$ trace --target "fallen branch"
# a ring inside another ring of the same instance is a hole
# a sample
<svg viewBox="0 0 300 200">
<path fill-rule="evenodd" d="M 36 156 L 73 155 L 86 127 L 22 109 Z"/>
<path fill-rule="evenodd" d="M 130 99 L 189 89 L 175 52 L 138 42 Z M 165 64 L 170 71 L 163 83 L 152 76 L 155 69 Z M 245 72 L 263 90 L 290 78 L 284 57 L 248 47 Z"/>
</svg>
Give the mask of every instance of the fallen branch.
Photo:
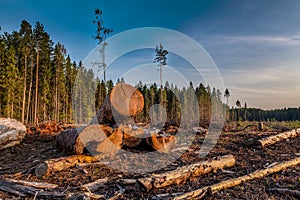
<svg viewBox="0 0 300 200">
<path fill-rule="evenodd" d="M 201 175 L 206 174 L 214 170 L 221 169 L 225 167 L 230 167 L 234 165 L 235 163 L 235 159 L 233 155 L 228 155 L 220 157 L 214 158 L 213 159 L 209 161 L 205 161 L 178 168 L 175 170 L 167 172 L 160 174 L 154 174 L 149 177 L 143 178 L 138 179 L 138 183 L 142 185 L 147 191 L 154 187 L 155 188 L 160 188 L 168 186 L 174 184 L 179 184 L 185 182 L 188 178 L 192 177 L 196 177 Z"/>
<path fill-rule="evenodd" d="M 7 181 L 12 182 L 14 183 L 23 185 L 32 187 L 40 189 L 51 188 L 51 189 L 56 188 L 59 186 L 55 184 L 46 183 L 36 182 L 30 182 L 22 180 L 8 179 L 6 179 Z"/>
<path fill-rule="evenodd" d="M 183 199 L 189 199 L 197 197 L 210 189 L 211 193 L 216 193 L 217 191 L 236 186 L 244 182 L 252 180 L 256 178 L 261 178 L 267 175 L 281 171 L 289 167 L 295 166 L 299 164 L 300 164 L 300 157 L 297 157 L 297 158 L 284 162 L 269 168 L 261 170 L 258 170 L 252 173 L 243 176 L 228 180 L 220 182 L 216 184 L 209 186 L 204 187 L 187 193 L 185 193 L 179 196 L 175 197 L 176 200 Z"/>
<path fill-rule="evenodd" d="M 293 129 L 293 130 L 285 132 L 275 135 L 269 136 L 269 137 L 258 140 L 257 143 L 259 145 L 262 147 L 268 146 L 281 141 L 285 139 L 292 138 L 294 138 L 300 136 L 300 129 Z"/>
<path fill-rule="evenodd" d="M 271 189 L 267 189 L 267 191 L 274 192 L 272 191 L 277 192 L 283 194 L 285 194 L 292 195 L 292 196 L 300 198 L 300 191 L 287 189 L 277 188 L 269 188 Z"/>
<path fill-rule="evenodd" d="M 106 184 L 108 180 L 108 178 L 105 178 L 101 179 L 97 179 L 96 181 L 86 184 L 80 187 L 84 190 L 87 190 L 89 192 L 93 192 L 97 191 L 100 187 L 104 186 L 105 182 Z"/>
</svg>

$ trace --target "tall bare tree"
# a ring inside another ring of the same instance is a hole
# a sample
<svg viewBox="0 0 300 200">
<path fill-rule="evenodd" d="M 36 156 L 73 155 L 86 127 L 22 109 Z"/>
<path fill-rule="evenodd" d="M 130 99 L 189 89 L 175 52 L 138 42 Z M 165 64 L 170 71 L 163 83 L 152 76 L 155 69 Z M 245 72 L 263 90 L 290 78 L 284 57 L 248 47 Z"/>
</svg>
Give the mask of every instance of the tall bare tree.
<svg viewBox="0 0 300 200">
<path fill-rule="evenodd" d="M 100 55 L 102 57 L 102 61 L 101 62 L 93 63 L 96 64 L 101 68 L 102 66 L 104 73 L 104 81 L 106 84 L 106 72 L 105 53 L 105 47 L 108 45 L 106 41 L 105 41 L 108 34 L 109 34 L 113 32 L 113 30 L 104 26 L 103 17 L 102 19 L 103 12 L 98 8 L 96 9 L 95 10 L 95 20 L 93 20 L 93 22 L 96 26 L 96 32 L 95 36 L 92 37 L 96 40 L 97 40 L 99 45 L 101 44 Z"/>
<path fill-rule="evenodd" d="M 162 67 L 165 65 L 167 65 L 167 57 L 166 57 L 168 53 L 168 51 L 164 49 L 162 44 L 160 43 L 158 47 L 157 45 L 155 51 L 156 55 L 156 58 L 155 56 L 154 61 L 156 64 L 157 62 L 160 68 L 159 70 L 160 72 L 160 82 L 161 96 L 161 100 L 162 98 L 163 85 L 162 80 Z"/>
</svg>

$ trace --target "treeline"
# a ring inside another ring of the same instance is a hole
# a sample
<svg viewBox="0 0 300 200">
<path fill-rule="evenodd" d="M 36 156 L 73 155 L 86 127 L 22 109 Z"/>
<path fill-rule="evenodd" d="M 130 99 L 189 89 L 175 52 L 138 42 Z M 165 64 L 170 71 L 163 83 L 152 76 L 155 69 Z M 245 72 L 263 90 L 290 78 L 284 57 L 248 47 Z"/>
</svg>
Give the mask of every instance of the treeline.
<svg viewBox="0 0 300 200">
<path fill-rule="evenodd" d="M 72 121 L 72 86 L 74 83 L 79 65 L 72 61 L 63 45 L 59 43 L 54 43 L 40 22 L 35 23 L 34 28 L 28 21 L 22 20 L 19 31 L 13 31 L 11 34 L 6 32 L 0 36 L 0 116 L 15 118 L 25 123 L 37 123 L 40 121 L 52 120 L 61 121 Z"/>
<path fill-rule="evenodd" d="M 230 120 L 235 121 L 240 120 L 244 121 L 248 120 L 249 121 L 293 121 L 300 120 L 300 107 L 298 108 L 285 108 L 281 109 L 265 110 L 254 108 L 249 108 L 246 107 L 242 108 L 238 108 L 230 109 Z"/>
<path fill-rule="evenodd" d="M 222 93 L 218 90 L 214 88 L 211 90 L 209 86 L 206 87 L 202 84 L 196 87 L 194 87 L 191 81 L 188 87 L 179 88 L 167 82 L 162 88 L 158 87 L 156 83 L 149 85 L 144 84 L 141 82 L 134 86 L 143 93 L 144 99 L 144 107 L 142 112 L 135 116 L 134 120 L 137 122 L 145 122 L 150 123 L 166 121 L 176 124 L 184 124 L 199 123 L 202 125 L 208 125 L 212 119 L 216 121 L 223 118 L 224 120 L 227 106 L 222 103 Z M 96 112 L 101 106 L 114 86 L 114 82 L 110 80 L 106 83 L 102 80 L 101 82 L 98 78 L 93 79 L 85 75 L 87 73 L 81 73 L 80 67 L 78 70 L 78 74 L 74 88 L 74 94 L 73 98 L 74 108 L 74 119 L 76 123 L 87 123 L 94 117 Z M 120 78 L 116 83 L 124 82 L 124 78 Z"/>
<path fill-rule="evenodd" d="M 37 123 L 50 120 L 67 122 L 86 123 L 93 117 L 111 91 L 114 85 L 112 80 L 105 82 L 94 77 L 92 69 L 88 70 L 80 63 L 73 62 L 62 44 L 53 42 L 50 36 L 45 30 L 43 25 L 39 22 L 35 23 L 34 28 L 28 21 L 22 20 L 19 31 L 6 32 L 0 36 L 0 117 L 8 117 L 17 119 L 25 123 Z M 206 87 L 202 84 L 196 87 L 192 83 L 187 87 L 179 88 L 171 84 L 166 83 L 163 88 L 159 87 L 154 83 L 151 85 L 144 85 L 141 81 L 137 86 L 144 96 L 145 102 L 144 110 L 134 119 L 137 121 L 150 122 L 150 117 L 156 117 L 150 113 L 155 114 L 158 110 L 153 105 L 161 105 L 165 111 L 165 119 L 169 121 L 188 123 L 198 121 L 202 124 L 208 124 L 211 118 L 217 120 L 224 117 L 226 107 L 222 102 L 222 95 L 220 91 L 214 88 Z M 122 82 L 125 80 L 121 79 L 116 82 Z"/>
</svg>

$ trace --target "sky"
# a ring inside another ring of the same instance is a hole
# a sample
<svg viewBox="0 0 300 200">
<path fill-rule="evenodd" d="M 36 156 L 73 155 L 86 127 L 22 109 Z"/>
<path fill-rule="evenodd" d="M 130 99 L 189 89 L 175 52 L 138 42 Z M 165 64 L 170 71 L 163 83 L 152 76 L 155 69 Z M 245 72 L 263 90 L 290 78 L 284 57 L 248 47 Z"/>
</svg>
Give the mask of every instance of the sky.
<svg viewBox="0 0 300 200">
<path fill-rule="evenodd" d="M 296 0 L 225 0 L 139 0 L 72 0 L 58 0 L 45 1 L 29 0 L 0 0 L 0 19 L 1 33 L 19 29 L 20 22 L 25 19 L 33 25 L 37 21 L 41 22 L 54 41 L 64 44 L 72 59 L 78 62 L 85 59 L 95 50 L 97 43 L 92 37 L 95 32 L 95 27 L 92 22 L 94 18 L 94 11 L 96 7 L 103 11 L 103 19 L 106 26 L 112 28 L 114 31 L 109 38 L 117 38 L 125 31 L 145 27 L 159 27 L 177 31 L 189 37 L 200 44 L 207 55 L 206 59 L 212 59 L 211 63 L 215 65 L 224 85 L 230 92 L 229 104 L 234 106 L 236 101 L 246 102 L 249 107 L 256 107 L 266 109 L 289 107 L 300 107 L 300 2 Z M 142 76 L 144 69 L 148 69 L 151 62 L 145 61 L 150 59 L 152 55 L 146 48 L 144 51 L 127 53 L 128 54 L 111 65 L 109 72 L 110 76 L 123 72 L 133 72 Z M 195 72 L 186 58 L 179 58 L 170 52 L 165 73 L 170 75 L 169 80 L 177 74 L 182 74 L 185 70 L 189 75 L 185 77 L 198 84 L 196 79 L 205 81 L 208 77 L 192 76 Z M 182 44 L 179 48 L 183 47 L 189 54 L 195 51 L 185 47 L 189 44 Z M 170 43 L 175 42 L 176 37 L 170 36 Z M 173 49 L 177 47 L 166 44 L 166 48 Z M 152 72 L 148 72 L 144 74 L 157 74 L 157 69 Z M 129 43 L 141 38 L 137 37 L 128 41 Z M 118 68 L 118 63 L 122 63 L 122 70 Z M 128 65 L 135 66 L 130 71 Z M 171 68 L 174 72 L 168 72 Z"/>
</svg>

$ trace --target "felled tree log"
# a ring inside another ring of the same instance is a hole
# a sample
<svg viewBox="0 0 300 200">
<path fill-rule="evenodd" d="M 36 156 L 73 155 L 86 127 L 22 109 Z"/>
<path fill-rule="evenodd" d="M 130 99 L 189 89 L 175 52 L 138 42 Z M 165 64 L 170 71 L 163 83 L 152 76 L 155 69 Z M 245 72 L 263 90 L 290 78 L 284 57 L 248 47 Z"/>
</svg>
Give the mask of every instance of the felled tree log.
<svg viewBox="0 0 300 200">
<path fill-rule="evenodd" d="M 198 197 L 202 194 L 209 190 L 210 190 L 211 193 L 216 193 L 217 191 L 236 186 L 244 182 L 252 180 L 256 178 L 261 178 L 267 175 L 281 171 L 289 167 L 295 166 L 300 164 L 300 157 L 297 157 L 297 158 L 284 162 L 269 168 L 261 170 L 258 170 L 252 173 L 243 176 L 228 180 L 209 186 L 204 187 L 181 195 L 173 198 L 177 200 L 182 199 L 190 199 L 195 198 L 199 199 Z"/>
<path fill-rule="evenodd" d="M 111 125 L 116 123 L 121 123 L 124 118 L 129 117 L 135 116 L 143 110 L 144 104 L 144 98 L 142 94 L 139 90 L 128 84 L 120 83 L 115 85 L 110 94 L 106 99 L 97 112 L 96 116 L 92 119 L 91 124 L 106 124 Z"/>
<path fill-rule="evenodd" d="M 257 144 L 261 146 L 262 147 L 268 146 L 281 141 L 285 139 L 292 138 L 294 138 L 300 136 L 300 129 L 293 129 L 293 130 L 285 132 L 275 135 L 274 135 L 261 139 L 257 141 Z"/>
<path fill-rule="evenodd" d="M 213 158 L 213 159 L 209 161 L 205 161 L 178 168 L 175 170 L 167 172 L 160 174 L 153 174 L 149 177 L 138 179 L 138 183 L 140 183 L 147 191 L 151 189 L 152 188 L 161 188 L 174 184 L 179 184 L 184 182 L 191 177 L 195 177 L 214 171 L 218 169 L 222 169 L 226 167 L 231 167 L 235 165 L 235 159 L 233 155 L 227 155 L 221 157 Z"/>
<path fill-rule="evenodd" d="M 83 153 L 85 148 L 88 148 L 88 145 L 92 142 L 96 142 L 96 143 L 100 142 L 104 140 L 112 134 L 112 128 L 108 126 L 104 125 L 92 124 L 94 125 L 90 125 L 83 127 L 75 129 L 69 129 L 64 131 L 57 135 L 56 141 L 57 143 L 57 147 L 62 150 L 63 150 L 69 154 L 76 154 L 78 155 Z"/>
<path fill-rule="evenodd" d="M 154 133 L 150 135 L 152 136 L 146 140 L 149 145 L 153 147 L 156 151 L 165 153 L 169 153 L 171 149 L 175 146 L 176 142 L 176 137 L 172 135 L 166 134 L 158 134 Z"/>
<path fill-rule="evenodd" d="M 90 156 L 80 155 L 73 155 L 73 156 L 57 158 L 48 160 L 43 162 L 39 164 L 35 167 L 35 172 L 36 176 L 40 177 L 47 176 L 53 173 L 61 171 L 67 169 L 71 167 L 73 167 L 78 163 L 88 162 L 87 163 L 93 162 L 97 162 L 99 158 L 99 157 Z"/>
<path fill-rule="evenodd" d="M 18 144 L 22 141 L 26 134 L 26 126 L 14 119 L 4 118 L 0 118 L 0 150 L 14 146 Z"/>
<path fill-rule="evenodd" d="M 105 101 L 89 125 L 85 127 L 81 128 L 67 130 L 61 133 L 57 137 L 57 146 L 63 150 L 70 154 L 82 154 L 86 148 L 89 152 L 98 153 L 111 153 L 115 152 L 121 148 L 123 143 L 123 134 L 122 130 L 114 130 L 106 125 L 111 125 L 117 122 L 120 123 L 127 118 L 129 118 L 136 115 L 143 110 L 144 104 L 144 99 L 142 93 L 130 85 L 124 83 L 120 83 L 113 88 L 109 97 Z M 132 137 L 126 133 L 125 136 L 125 141 L 130 145 L 139 143 L 139 138 Z"/>
</svg>

